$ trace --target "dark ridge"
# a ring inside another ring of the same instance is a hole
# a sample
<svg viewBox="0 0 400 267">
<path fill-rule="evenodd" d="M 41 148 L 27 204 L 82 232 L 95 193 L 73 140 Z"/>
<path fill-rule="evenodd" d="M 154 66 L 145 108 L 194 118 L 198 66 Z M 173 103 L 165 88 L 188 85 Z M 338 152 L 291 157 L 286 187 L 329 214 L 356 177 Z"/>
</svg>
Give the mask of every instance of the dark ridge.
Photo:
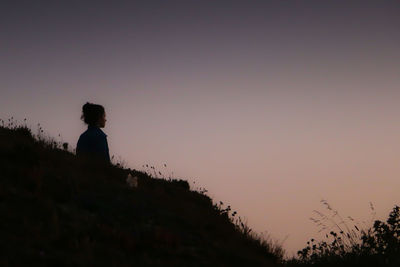
<svg viewBox="0 0 400 267">
<path fill-rule="evenodd" d="M 175 266 L 278 266 L 282 258 L 282 251 L 278 248 L 244 230 L 248 226 L 235 224 L 228 211 L 213 203 L 211 199 L 203 193 L 190 190 L 188 182 L 181 180 L 170 180 L 153 178 L 142 172 L 79 158 L 70 152 L 62 149 L 54 142 L 33 137 L 30 130 L 24 127 L 8 128 L 0 127 L 0 207 L 1 219 L 0 266 L 145 266 L 152 265 Z M 138 188 L 132 188 L 127 185 L 126 179 L 128 174 L 138 177 Z"/>
</svg>

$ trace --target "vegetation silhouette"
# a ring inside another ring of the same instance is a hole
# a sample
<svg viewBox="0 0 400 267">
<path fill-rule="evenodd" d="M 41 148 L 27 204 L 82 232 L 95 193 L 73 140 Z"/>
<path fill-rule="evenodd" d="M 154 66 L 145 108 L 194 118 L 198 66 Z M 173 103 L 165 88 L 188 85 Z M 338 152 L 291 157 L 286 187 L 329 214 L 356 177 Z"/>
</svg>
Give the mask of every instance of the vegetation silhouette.
<svg viewBox="0 0 400 267">
<path fill-rule="evenodd" d="M 298 252 L 298 258 L 294 258 L 286 261 L 287 266 L 322 266 L 326 267 L 335 266 L 364 266 L 362 267 L 374 266 L 391 267 L 400 266 L 400 208 L 396 205 L 390 213 L 386 223 L 376 219 L 371 227 L 362 226 L 352 218 L 348 217 L 354 225 L 349 225 L 340 215 L 337 211 L 332 208 L 326 200 L 321 201 L 332 215 L 328 216 L 320 212 L 316 212 L 320 219 L 310 218 L 322 228 L 321 230 L 327 230 L 330 232 L 326 236 L 327 240 L 323 241 L 316 241 L 314 238 L 307 242 L 307 246 Z M 371 210 L 375 216 L 375 211 L 371 202 Z M 328 227 L 329 223 L 334 229 Z"/>
<path fill-rule="evenodd" d="M 122 266 L 141 265 L 200 266 L 400 266 L 400 208 L 396 205 L 385 222 L 376 219 L 372 227 L 362 226 L 349 216 L 349 224 L 326 201 L 322 201 L 331 216 L 315 211 L 318 217 L 312 219 L 322 230 L 329 231 L 324 241 L 310 240 L 305 248 L 298 252 L 298 257 L 284 260 L 284 252 L 281 246 L 267 237 L 254 233 L 237 213 L 221 202 L 214 204 L 203 187 L 196 191 L 192 190 L 187 181 L 170 177 L 166 178 L 152 166 L 146 165 L 147 172 L 124 168 L 122 164 L 102 164 L 95 160 L 76 157 L 69 149 L 68 144 L 45 135 L 40 123 L 36 135 L 26 126 L 26 118 L 22 125 L 12 118 L 7 121 L 0 120 L 0 205 L 1 219 L 0 266 L 27 266 L 49 265 L 66 266 Z"/>
<path fill-rule="evenodd" d="M 0 166 L 1 170 L 0 189 L 0 211 L 2 215 L 0 222 L 1 235 L 0 250 L 0 266 L 36 266 L 40 265 L 69 266 L 147 266 L 155 265 L 180 266 L 278 266 L 283 257 L 283 250 L 277 245 L 252 232 L 246 224 L 221 203 L 216 204 L 203 192 L 192 191 L 186 180 L 155 178 L 146 173 L 112 164 L 102 164 L 89 158 L 80 158 L 75 156 L 64 142 L 59 142 L 45 136 L 42 128 L 38 124 L 38 134 L 34 135 L 26 125 L 19 126 L 13 119 L 6 122 L 0 120 Z M 130 186 L 125 182 L 128 175 L 135 178 L 135 186 Z"/>
</svg>

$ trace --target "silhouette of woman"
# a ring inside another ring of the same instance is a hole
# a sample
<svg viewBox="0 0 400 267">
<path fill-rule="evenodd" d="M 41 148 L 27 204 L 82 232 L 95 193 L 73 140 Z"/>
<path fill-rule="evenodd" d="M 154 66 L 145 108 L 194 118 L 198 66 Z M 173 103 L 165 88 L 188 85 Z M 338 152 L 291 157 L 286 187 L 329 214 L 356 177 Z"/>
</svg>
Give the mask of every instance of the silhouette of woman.
<svg viewBox="0 0 400 267">
<path fill-rule="evenodd" d="M 83 133 L 81 134 L 79 139 L 77 143 L 76 154 L 79 156 L 85 155 L 86 156 L 93 156 L 97 158 L 105 161 L 110 163 L 109 151 L 107 139 L 107 135 L 100 129 L 105 127 L 106 120 L 106 116 L 105 111 L 103 106 L 87 102 L 82 108 L 82 114 L 81 119 L 88 125 L 88 129 Z"/>
</svg>

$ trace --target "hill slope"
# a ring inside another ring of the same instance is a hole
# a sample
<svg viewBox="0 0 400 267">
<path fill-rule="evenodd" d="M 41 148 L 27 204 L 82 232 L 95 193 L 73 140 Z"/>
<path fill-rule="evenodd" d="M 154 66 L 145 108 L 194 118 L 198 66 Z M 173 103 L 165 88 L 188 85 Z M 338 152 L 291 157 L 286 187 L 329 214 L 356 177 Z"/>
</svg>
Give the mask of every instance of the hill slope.
<svg viewBox="0 0 400 267">
<path fill-rule="evenodd" d="M 268 244 L 253 238 L 244 232 L 230 220 L 226 212 L 212 203 L 209 196 L 190 190 L 186 181 L 155 179 L 142 172 L 129 170 L 84 159 L 76 158 L 72 153 L 58 149 L 55 143 L 33 139 L 29 129 L 23 128 L 9 129 L 0 127 L 0 209 L 1 215 L 0 266 L 46 265 L 63 266 L 127 266 L 140 265 L 192 266 L 275 266 L 279 259 Z M 125 183 L 128 173 L 138 177 L 139 187 L 131 188 Z"/>
</svg>

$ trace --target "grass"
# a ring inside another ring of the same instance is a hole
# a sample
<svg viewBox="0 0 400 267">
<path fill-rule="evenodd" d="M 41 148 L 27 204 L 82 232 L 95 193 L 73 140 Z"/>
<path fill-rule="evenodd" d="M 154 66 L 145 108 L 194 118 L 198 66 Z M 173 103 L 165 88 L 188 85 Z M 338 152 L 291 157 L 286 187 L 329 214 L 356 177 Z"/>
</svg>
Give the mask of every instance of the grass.
<svg viewBox="0 0 400 267">
<path fill-rule="evenodd" d="M 385 221 L 375 220 L 371 226 L 361 224 L 350 217 L 343 217 L 326 200 L 321 201 L 328 213 L 315 211 L 312 220 L 326 235 L 326 239 L 319 241 L 311 239 L 295 258 L 283 261 L 284 253 L 283 247 L 266 235 L 255 233 L 238 214 L 222 202 L 214 203 L 204 188 L 191 189 L 186 180 L 173 178 L 173 173 L 164 174 L 153 166 L 143 165 L 144 171 L 128 169 L 123 161 L 106 164 L 76 157 L 68 144 L 45 135 L 39 124 L 36 136 L 26 125 L 26 119 L 21 126 L 11 118 L 7 121 L 0 120 L 0 207 L 1 218 L 0 266 L 130 266 L 134 265 L 143 266 L 313 266 L 400 266 L 400 208 L 395 206 Z M 138 178 L 138 187 L 132 188 L 125 183 L 128 174 Z M 376 214 L 371 203 L 371 212 Z"/>
<path fill-rule="evenodd" d="M 365 267 L 372 266 L 392 267 L 396 266 L 400 266 L 400 208 L 396 205 L 390 213 L 386 223 L 376 219 L 372 226 L 362 226 L 352 218 L 348 216 L 349 222 L 342 218 L 338 212 L 331 207 L 327 201 L 323 200 L 322 202 L 326 207 L 330 215 L 326 215 L 320 212 L 316 212 L 318 219 L 311 218 L 317 225 L 321 227 L 321 231 L 329 231 L 326 235 L 326 240 L 321 241 L 317 241 L 313 239 L 307 242 L 307 246 L 298 252 L 298 257 L 286 261 L 286 266 L 322 266 L 326 267 L 333 266 L 361 266 Z M 375 211 L 371 203 L 371 210 L 374 217 Z"/>
<path fill-rule="evenodd" d="M 172 266 L 279 266 L 283 257 L 283 249 L 266 237 L 252 232 L 245 222 L 234 212 L 220 203 L 216 204 L 206 195 L 206 191 L 192 191 L 187 181 L 170 177 L 165 179 L 152 168 L 152 173 L 125 168 L 120 164 L 102 164 L 89 159 L 77 158 L 64 143 L 45 135 L 39 124 L 36 136 L 25 124 L 20 125 L 12 120 L 0 121 L 0 209 L 1 217 L 0 266 L 130 266 L 134 265 L 143 266 L 159 265 Z M 125 183 L 128 174 L 137 177 L 139 186 L 133 189 Z"/>
</svg>

